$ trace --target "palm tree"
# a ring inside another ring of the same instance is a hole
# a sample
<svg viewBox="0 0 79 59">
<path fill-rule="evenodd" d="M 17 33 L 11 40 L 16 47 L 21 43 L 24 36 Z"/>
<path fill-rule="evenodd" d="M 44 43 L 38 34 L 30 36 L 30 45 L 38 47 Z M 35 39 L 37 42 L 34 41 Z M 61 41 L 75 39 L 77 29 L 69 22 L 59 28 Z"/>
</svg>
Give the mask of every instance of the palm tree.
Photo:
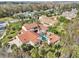
<svg viewBox="0 0 79 59">
<path fill-rule="evenodd" d="M 40 57 L 38 53 L 38 48 L 33 48 L 30 52 L 32 57 L 35 58 L 39 58 Z"/>
<path fill-rule="evenodd" d="M 48 58 L 55 58 L 54 52 L 53 54 L 51 51 L 49 51 L 46 56 Z"/>
<path fill-rule="evenodd" d="M 24 44 L 20 47 L 22 48 L 24 52 L 29 51 L 33 48 L 33 46 L 29 44 Z"/>
</svg>

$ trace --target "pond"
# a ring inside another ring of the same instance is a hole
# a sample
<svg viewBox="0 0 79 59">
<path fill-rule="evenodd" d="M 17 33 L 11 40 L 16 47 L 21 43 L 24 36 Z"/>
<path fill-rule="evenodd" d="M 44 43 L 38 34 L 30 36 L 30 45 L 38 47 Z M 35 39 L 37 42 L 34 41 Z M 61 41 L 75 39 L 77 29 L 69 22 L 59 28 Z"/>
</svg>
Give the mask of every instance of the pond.
<svg viewBox="0 0 79 59">
<path fill-rule="evenodd" d="M 5 29 L 7 23 L 5 22 L 0 22 L 0 38 L 2 36 L 5 31 L 6 27 Z"/>
<path fill-rule="evenodd" d="M 7 23 L 5 22 L 0 22 L 0 28 L 2 26 L 6 26 Z"/>
<path fill-rule="evenodd" d="M 5 27 L 0 27 L 0 31 L 3 30 L 5 30 Z"/>
</svg>

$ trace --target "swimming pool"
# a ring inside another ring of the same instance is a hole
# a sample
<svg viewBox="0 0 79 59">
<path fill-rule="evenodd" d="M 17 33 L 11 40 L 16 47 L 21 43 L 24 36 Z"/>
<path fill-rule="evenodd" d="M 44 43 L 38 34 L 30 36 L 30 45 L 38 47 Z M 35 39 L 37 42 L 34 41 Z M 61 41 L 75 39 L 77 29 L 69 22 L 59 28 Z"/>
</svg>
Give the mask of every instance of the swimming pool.
<svg viewBox="0 0 79 59">
<path fill-rule="evenodd" d="M 42 41 L 47 41 L 48 39 L 48 38 L 44 33 L 40 33 L 40 37 Z"/>
</svg>

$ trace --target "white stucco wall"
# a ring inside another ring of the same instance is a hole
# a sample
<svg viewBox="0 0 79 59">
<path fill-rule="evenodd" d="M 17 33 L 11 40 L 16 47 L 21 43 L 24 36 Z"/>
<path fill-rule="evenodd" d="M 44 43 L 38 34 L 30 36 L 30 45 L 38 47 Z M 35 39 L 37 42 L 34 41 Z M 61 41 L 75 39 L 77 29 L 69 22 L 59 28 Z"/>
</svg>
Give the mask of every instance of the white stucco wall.
<svg viewBox="0 0 79 59">
<path fill-rule="evenodd" d="M 34 46 L 34 43 L 31 41 L 30 41 L 26 44 L 29 44 L 33 46 Z"/>
<path fill-rule="evenodd" d="M 47 41 L 48 45 L 51 43 L 49 39 Z"/>
<path fill-rule="evenodd" d="M 14 44 L 18 45 L 16 46 L 19 47 L 23 44 L 22 43 L 18 37 L 16 35 L 16 39 L 13 40 L 9 42 L 10 45 Z"/>
<path fill-rule="evenodd" d="M 22 25 L 22 29 L 26 31 L 28 30 L 23 26 Z"/>
</svg>

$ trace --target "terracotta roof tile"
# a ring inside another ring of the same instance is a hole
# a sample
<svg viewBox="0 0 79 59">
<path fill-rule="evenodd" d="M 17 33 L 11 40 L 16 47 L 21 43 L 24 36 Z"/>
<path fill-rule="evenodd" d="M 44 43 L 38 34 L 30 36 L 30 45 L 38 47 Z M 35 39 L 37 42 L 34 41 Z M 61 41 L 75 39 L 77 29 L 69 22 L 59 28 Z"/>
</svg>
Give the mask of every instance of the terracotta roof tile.
<svg viewBox="0 0 79 59">
<path fill-rule="evenodd" d="M 42 30 L 48 30 L 48 27 L 44 26 L 40 24 L 41 25 L 39 25 Z"/>
<path fill-rule="evenodd" d="M 48 37 L 50 38 L 50 42 L 53 43 L 57 42 L 59 39 L 60 41 L 60 37 L 59 36 L 55 34 L 52 34 Z"/>
<path fill-rule="evenodd" d="M 27 31 L 24 33 L 19 35 L 18 37 L 23 43 L 27 43 L 27 42 L 31 41 L 36 43 L 38 40 L 36 39 L 40 36 L 39 35 L 33 32 Z"/>
<path fill-rule="evenodd" d="M 34 23 L 36 22 L 29 24 L 24 24 L 24 27 L 28 30 L 35 27 L 39 27 L 39 25 L 41 29 L 44 30 L 48 30 L 48 27 L 41 25 L 43 24 Z"/>
<path fill-rule="evenodd" d="M 57 16 L 48 17 L 44 15 L 43 15 L 39 17 L 39 21 L 43 24 L 49 25 L 53 25 L 53 26 L 58 23 Z"/>
<path fill-rule="evenodd" d="M 28 24 L 24 24 L 24 27 L 29 30 L 30 29 L 34 27 L 37 27 L 38 26 L 37 23 L 33 22 L 35 23 Z"/>
</svg>

